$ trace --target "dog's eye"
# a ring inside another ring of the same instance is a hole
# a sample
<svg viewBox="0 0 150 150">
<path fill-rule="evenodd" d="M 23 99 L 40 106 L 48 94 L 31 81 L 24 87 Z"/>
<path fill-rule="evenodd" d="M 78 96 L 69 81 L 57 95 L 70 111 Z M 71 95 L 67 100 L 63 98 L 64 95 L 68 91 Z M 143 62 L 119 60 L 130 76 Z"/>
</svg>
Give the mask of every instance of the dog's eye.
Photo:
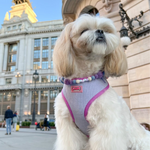
<svg viewBox="0 0 150 150">
<path fill-rule="evenodd" d="M 89 29 L 86 29 L 82 31 L 81 34 L 81 35 L 88 30 Z"/>
</svg>

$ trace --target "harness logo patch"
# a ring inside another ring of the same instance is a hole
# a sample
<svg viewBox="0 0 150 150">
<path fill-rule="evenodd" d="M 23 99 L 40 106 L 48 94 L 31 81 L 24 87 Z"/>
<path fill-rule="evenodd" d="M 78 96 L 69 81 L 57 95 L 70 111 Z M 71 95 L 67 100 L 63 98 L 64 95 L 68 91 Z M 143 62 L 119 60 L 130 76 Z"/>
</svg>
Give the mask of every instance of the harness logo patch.
<svg viewBox="0 0 150 150">
<path fill-rule="evenodd" d="M 83 90 L 82 86 L 71 86 L 71 92 L 74 93 L 82 93 L 83 91 Z"/>
</svg>

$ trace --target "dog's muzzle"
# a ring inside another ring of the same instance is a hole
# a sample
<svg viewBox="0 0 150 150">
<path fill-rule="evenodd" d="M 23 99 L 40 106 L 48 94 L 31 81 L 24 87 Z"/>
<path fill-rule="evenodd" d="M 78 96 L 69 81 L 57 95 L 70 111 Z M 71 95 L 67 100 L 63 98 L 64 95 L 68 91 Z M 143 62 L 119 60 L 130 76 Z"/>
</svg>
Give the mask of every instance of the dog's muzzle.
<svg viewBox="0 0 150 150">
<path fill-rule="evenodd" d="M 105 37 L 103 30 L 96 30 L 95 32 L 97 37 L 96 40 L 96 42 L 106 42 Z"/>
</svg>

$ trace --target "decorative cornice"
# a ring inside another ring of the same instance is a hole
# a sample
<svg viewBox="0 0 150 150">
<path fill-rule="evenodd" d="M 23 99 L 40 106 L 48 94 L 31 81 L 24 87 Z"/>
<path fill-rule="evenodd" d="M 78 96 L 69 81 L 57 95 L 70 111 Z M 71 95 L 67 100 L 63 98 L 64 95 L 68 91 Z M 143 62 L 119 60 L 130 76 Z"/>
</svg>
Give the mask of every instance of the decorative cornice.
<svg viewBox="0 0 150 150">
<path fill-rule="evenodd" d="M 15 36 L 22 35 L 33 34 L 46 33 L 55 32 L 60 31 L 60 33 L 63 29 L 64 28 L 60 28 L 56 29 L 43 30 L 39 31 L 41 30 L 37 31 L 24 31 L 20 32 L 16 33 L 18 32 L 13 33 L 15 32 L 8 34 L 9 33 L 4 34 L 0 34 L 0 39 L 3 38 Z"/>
</svg>

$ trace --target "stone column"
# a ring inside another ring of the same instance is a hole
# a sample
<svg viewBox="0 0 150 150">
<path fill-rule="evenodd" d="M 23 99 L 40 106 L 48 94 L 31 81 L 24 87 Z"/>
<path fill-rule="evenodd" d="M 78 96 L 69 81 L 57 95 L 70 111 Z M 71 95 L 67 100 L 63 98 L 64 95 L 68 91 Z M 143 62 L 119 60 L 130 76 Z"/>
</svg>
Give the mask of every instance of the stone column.
<svg viewBox="0 0 150 150">
<path fill-rule="evenodd" d="M 33 42 L 31 38 L 29 38 L 28 40 L 27 51 L 26 49 L 27 53 L 27 68 L 26 66 L 27 70 L 33 69 L 32 68 L 33 64 L 31 63 L 33 62 L 32 53 L 34 53 L 34 47 L 32 46 L 32 42 Z"/>
<path fill-rule="evenodd" d="M 38 96 L 38 114 L 40 114 L 40 108 L 41 96 L 41 91 L 39 89 Z"/>
<path fill-rule="evenodd" d="M 19 120 L 22 121 L 23 121 L 23 117 L 24 113 L 23 114 L 24 102 L 24 89 L 22 89 L 20 93 L 20 98 L 21 96 L 20 103 L 20 116 Z"/>
<path fill-rule="evenodd" d="M 20 117 L 20 106 L 21 98 L 20 91 L 16 91 L 16 95 L 15 108 L 15 112 L 16 110 L 19 115 Z M 19 119 L 20 121 L 20 118 Z"/>
<path fill-rule="evenodd" d="M 50 114 L 50 90 L 48 90 L 48 94 L 47 105 L 47 113 Z"/>
<path fill-rule="evenodd" d="M 29 68 L 32 69 L 33 69 L 33 65 L 34 57 L 34 39 L 31 39 L 31 52 L 30 50 L 30 46 L 29 48 L 29 52 L 27 53 L 31 54 L 30 59 L 31 59 L 31 63 L 29 63 Z M 30 45 L 30 41 L 29 43 L 28 47 Z"/>
<path fill-rule="evenodd" d="M 25 56 L 26 52 L 25 54 L 26 48 L 26 40 L 24 39 L 20 39 L 20 47 L 19 45 L 20 49 L 19 47 L 20 50 L 19 55 L 19 59 L 20 61 L 18 63 L 18 69 L 19 71 L 23 71 L 24 69 L 24 67 L 25 63 L 24 65 L 25 60 L 24 62 Z"/>
<path fill-rule="evenodd" d="M 4 51 L 4 43 L 0 43 L 0 72 L 2 72 L 3 68 L 3 63 Z"/>
<path fill-rule="evenodd" d="M 31 110 L 32 98 L 32 91 L 29 91 L 29 105 L 28 114 L 31 115 L 32 114 Z"/>
<path fill-rule="evenodd" d="M 17 53 L 16 66 L 16 70 L 18 70 L 19 57 L 20 45 L 20 41 L 18 41 L 17 44 Z"/>
<path fill-rule="evenodd" d="M 41 76 L 39 76 L 39 83 L 41 83 Z"/>
<path fill-rule="evenodd" d="M 52 58 L 51 53 L 51 37 L 49 37 L 49 47 L 48 60 L 48 68 L 51 68 L 51 56 Z"/>
<path fill-rule="evenodd" d="M 40 43 L 41 41 L 40 46 L 40 68 L 42 68 L 42 49 L 43 45 L 42 47 L 43 42 L 42 44 L 42 38 L 39 40 L 41 40 Z"/>
<path fill-rule="evenodd" d="M 7 70 L 7 66 L 8 56 L 8 43 L 5 43 L 4 53 L 4 57 L 3 61 L 4 59 L 3 64 L 3 71 L 6 71 Z"/>
<path fill-rule="evenodd" d="M 48 77 L 49 83 L 50 81 L 50 74 Z"/>
<path fill-rule="evenodd" d="M 51 99 L 50 95 L 50 91 L 52 90 L 49 90 L 49 114 L 51 110 L 50 109 L 51 109 L 50 104 Z"/>
</svg>

